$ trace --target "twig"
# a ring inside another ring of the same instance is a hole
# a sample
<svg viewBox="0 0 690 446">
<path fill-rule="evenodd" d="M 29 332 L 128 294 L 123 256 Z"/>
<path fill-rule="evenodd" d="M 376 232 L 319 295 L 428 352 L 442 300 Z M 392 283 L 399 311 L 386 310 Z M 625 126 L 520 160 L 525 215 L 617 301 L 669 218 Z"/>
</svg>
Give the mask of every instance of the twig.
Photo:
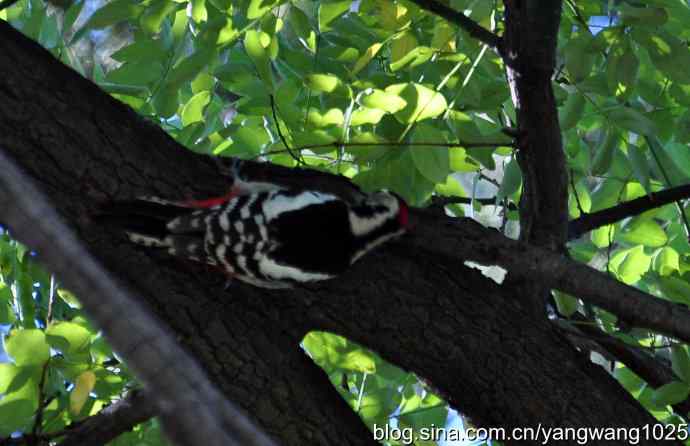
<svg viewBox="0 0 690 446">
<path fill-rule="evenodd" d="M 661 173 L 664 178 L 667 187 L 672 187 L 673 185 L 664 167 L 661 163 L 656 152 L 653 142 L 648 136 L 645 136 L 645 139 L 649 147 L 655 161 Z M 686 238 L 690 239 L 690 221 L 689 223 L 687 217 L 685 214 L 684 208 L 682 204 L 679 200 L 676 200 L 676 204 L 679 211 L 686 230 Z"/>
<path fill-rule="evenodd" d="M 302 160 L 294 154 L 287 142 L 281 130 L 280 126 L 280 122 L 277 116 L 275 102 L 274 97 L 271 93 L 270 98 L 270 103 L 272 111 L 273 118 L 275 122 L 277 132 L 286 149 L 291 156 L 298 164 L 302 164 Z"/>
<path fill-rule="evenodd" d="M 51 359 L 49 357 L 48 360 L 44 363 L 41 374 L 40 380 L 38 386 L 38 406 L 32 431 L 32 435 L 36 436 L 40 433 L 44 410 L 47 405 L 44 400 L 45 398 L 44 386 L 49 364 Z"/>
<path fill-rule="evenodd" d="M 286 153 L 292 153 L 292 151 L 300 152 L 304 150 L 319 148 L 333 147 L 335 149 L 342 147 L 423 147 L 425 146 L 432 147 L 442 147 L 451 148 L 455 147 L 474 148 L 492 148 L 504 146 L 511 146 L 511 143 L 494 141 L 490 142 L 469 142 L 465 141 L 449 142 L 348 142 L 335 141 L 327 143 L 312 144 L 295 147 L 291 149 L 283 149 L 265 152 L 255 156 L 258 157 Z"/>
<path fill-rule="evenodd" d="M 584 215 L 585 213 L 580 201 L 579 196 L 576 189 L 574 179 L 573 171 L 571 168 L 570 173 L 570 183 L 576 202 L 580 215 Z"/>
<path fill-rule="evenodd" d="M 53 307 L 55 294 L 56 290 L 56 286 L 55 275 L 51 274 L 50 282 L 49 295 L 48 307 L 46 319 L 46 325 L 50 324 L 52 320 Z"/>
<path fill-rule="evenodd" d="M 569 240 L 575 239 L 592 230 L 624 219 L 633 216 L 638 215 L 648 210 L 676 202 L 680 200 L 690 198 L 690 184 L 680 186 L 671 188 L 657 192 L 653 192 L 645 196 L 619 204 L 619 205 L 596 212 L 588 214 L 584 214 L 578 218 L 573 220 L 569 223 L 568 236 Z"/>
<path fill-rule="evenodd" d="M 471 36 L 484 43 L 495 50 L 502 51 L 502 39 L 477 23 L 464 14 L 434 0 L 410 0 L 421 8 L 433 13 L 455 24 L 466 31 Z"/>
</svg>

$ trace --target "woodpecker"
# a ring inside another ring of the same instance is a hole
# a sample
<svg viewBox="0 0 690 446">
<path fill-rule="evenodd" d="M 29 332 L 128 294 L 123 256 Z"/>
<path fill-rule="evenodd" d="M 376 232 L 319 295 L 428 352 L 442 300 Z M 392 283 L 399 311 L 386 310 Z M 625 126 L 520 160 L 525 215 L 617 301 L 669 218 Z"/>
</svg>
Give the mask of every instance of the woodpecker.
<svg viewBox="0 0 690 446">
<path fill-rule="evenodd" d="M 229 193 L 223 196 L 203 200 L 173 201 L 152 197 L 144 197 L 131 201 L 119 203 L 121 220 L 131 242 L 152 248 L 165 249 L 170 254 L 217 267 L 229 276 L 258 287 L 271 289 L 288 288 L 296 284 L 331 279 L 344 272 L 366 253 L 385 242 L 401 235 L 408 229 L 408 206 L 402 198 L 385 190 L 363 195 L 356 203 L 349 202 L 333 194 L 320 191 L 299 189 L 263 183 L 245 183 L 236 180 Z"/>
</svg>

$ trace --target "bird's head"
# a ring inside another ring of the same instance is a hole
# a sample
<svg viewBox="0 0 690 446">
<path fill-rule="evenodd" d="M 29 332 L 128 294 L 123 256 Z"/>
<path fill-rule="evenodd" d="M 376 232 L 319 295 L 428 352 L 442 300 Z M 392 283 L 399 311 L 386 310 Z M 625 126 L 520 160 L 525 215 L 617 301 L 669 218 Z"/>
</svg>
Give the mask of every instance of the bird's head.
<svg viewBox="0 0 690 446">
<path fill-rule="evenodd" d="M 350 217 L 352 230 L 355 236 L 384 235 L 394 233 L 398 235 L 409 229 L 409 209 L 407 204 L 399 195 L 385 190 L 381 190 L 368 195 L 361 204 L 352 207 L 351 218 Z"/>
</svg>

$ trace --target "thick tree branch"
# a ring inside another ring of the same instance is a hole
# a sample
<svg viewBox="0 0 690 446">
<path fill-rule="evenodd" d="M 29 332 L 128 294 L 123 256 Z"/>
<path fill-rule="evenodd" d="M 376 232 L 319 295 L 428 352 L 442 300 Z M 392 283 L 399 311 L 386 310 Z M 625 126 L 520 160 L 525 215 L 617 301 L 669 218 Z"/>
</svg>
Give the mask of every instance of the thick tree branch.
<svg viewBox="0 0 690 446">
<path fill-rule="evenodd" d="M 629 345 L 621 340 L 603 332 L 597 327 L 591 324 L 583 317 L 575 316 L 574 321 L 586 322 L 574 328 L 601 346 L 606 352 L 625 365 L 632 371 L 654 388 L 660 387 L 673 381 L 683 380 L 675 374 L 670 365 L 662 363 L 659 358 L 654 357 L 640 348 Z M 684 417 L 690 412 L 690 398 L 673 405 L 675 411 Z"/>
<path fill-rule="evenodd" d="M 488 30 L 484 28 L 463 13 L 455 10 L 446 5 L 435 0 L 410 0 L 421 8 L 433 13 L 445 19 L 451 23 L 455 24 L 467 32 L 471 36 L 486 44 L 491 48 L 500 51 L 502 42 L 500 37 Z"/>
<path fill-rule="evenodd" d="M 76 446 L 91 445 L 95 446 L 104 445 L 121 434 L 131 430 L 134 426 L 155 416 L 157 412 L 154 403 L 156 397 L 143 390 L 131 390 L 126 396 L 102 410 L 97 414 L 84 420 L 74 427 L 64 431 L 64 436 L 57 446 Z"/>
<path fill-rule="evenodd" d="M 615 223 L 626 218 L 638 215 L 648 210 L 666 205 L 681 200 L 690 198 L 690 184 L 679 186 L 657 192 L 653 192 L 649 194 L 620 204 L 616 206 L 598 211 L 593 213 L 585 214 L 569 222 L 568 230 L 568 239 L 571 240 L 575 239 L 590 231 L 606 225 Z"/>
<path fill-rule="evenodd" d="M 527 280 L 537 280 L 547 287 L 564 291 L 607 310 L 633 325 L 658 331 L 690 342 L 690 312 L 686 306 L 659 299 L 630 286 L 624 284 L 605 274 L 551 250 L 506 238 L 497 231 L 490 230 L 469 219 L 459 219 L 447 222 L 441 227 L 432 227 L 437 236 L 429 237 L 430 220 L 436 218 L 436 214 L 426 215 L 419 212 L 420 219 L 416 232 L 415 248 L 423 252 L 431 252 L 451 258 L 459 257 L 487 265 L 496 264 L 506 269 L 509 273 Z"/>
</svg>

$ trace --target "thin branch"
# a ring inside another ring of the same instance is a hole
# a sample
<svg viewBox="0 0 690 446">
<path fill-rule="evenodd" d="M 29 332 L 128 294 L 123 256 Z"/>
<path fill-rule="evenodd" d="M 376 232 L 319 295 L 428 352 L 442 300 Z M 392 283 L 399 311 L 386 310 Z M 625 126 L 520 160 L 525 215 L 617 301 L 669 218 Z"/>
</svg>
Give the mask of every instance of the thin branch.
<svg viewBox="0 0 690 446">
<path fill-rule="evenodd" d="M 32 431 L 32 435 L 37 436 L 41 431 L 41 427 L 43 420 L 44 410 L 47 405 L 45 399 L 45 382 L 48 371 L 50 361 L 50 357 L 43 365 L 40 379 L 38 386 L 38 406 Z"/>
<path fill-rule="evenodd" d="M 657 192 L 653 192 L 645 196 L 625 202 L 613 207 L 589 214 L 584 214 L 578 218 L 570 221 L 568 228 L 568 239 L 573 240 L 592 230 L 624 219 L 630 217 L 638 215 L 646 211 L 682 200 L 690 198 L 690 184 L 680 186 L 671 188 Z"/>
<path fill-rule="evenodd" d="M 653 141 L 649 136 L 645 136 L 645 140 L 647 143 L 654 159 L 661 173 L 665 180 L 667 187 L 672 187 L 673 185 L 671 180 L 667 173 L 665 167 L 661 163 L 655 148 L 655 144 L 656 140 Z M 679 201 L 676 201 L 676 204 L 679 211 L 686 230 L 686 237 L 690 237 L 690 221 L 689 223 L 687 217 L 685 214 L 683 206 Z"/>
<path fill-rule="evenodd" d="M 284 136 L 280 127 L 280 122 L 277 116 L 276 109 L 275 101 L 273 95 L 270 95 L 270 103 L 272 111 L 273 118 L 276 126 L 277 132 L 286 149 L 291 156 L 298 164 L 298 166 L 302 162 L 300 158 L 296 156 L 293 152 Z"/>
<path fill-rule="evenodd" d="M 317 148 L 332 147 L 337 148 L 341 146 L 350 147 L 367 147 L 369 146 L 384 147 L 388 146 L 393 147 L 440 147 L 451 148 L 455 147 L 472 148 L 490 148 L 511 146 L 511 143 L 494 141 L 488 142 L 470 142 L 466 141 L 446 142 L 344 142 L 336 141 L 329 143 L 304 145 L 294 149 L 297 150 L 304 150 Z"/>
<path fill-rule="evenodd" d="M 105 444 L 114 439 L 123 433 L 131 430 L 134 426 L 147 420 L 156 415 L 156 409 L 154 405 L 152 396 L 142 389 L 136 389 L 128 392 L 126 396 L 92 416 L 84 420 L 75 427 L 71 427 L 60 432 L 60 436 L 64 437 L 58 446 L 69 446 Z"/>
<path fill-rule="evenodd" d="M 493 49 L 500 51 L 502 46 L 502 39 L 477 23 L 464 14 L 449 7 L 435 0 L 410 0 L 423 9 L 433 13 L 443 18 L 465 30 L 471 36 L 486 44 Z"/>
<path fill-rule="evenodd" d="M 576 202 L 579 211 L 582 216 L 585 212 L 581 204 L 578 193 L 575 186 L 573 170 L 571 168 L 569 178 L 570 176 L 570 183 Z"/>
<path fill-rule="evenodd" d="M 466 148 L 484 148 L 509 147 L 513 145 L 508 142 L 500 142 L 496 141 L 484 142 L 471 142 L 467 141 L 445 142 L 347 142 L 335 141 L 327 143 L 305 145 L 296 147 L 265 152 L 258 155 L 254 158 L 284 153 L 290 153 L 294 159 L 293 151 L 299 152 L 306 150 L 331 147 L 335 149 L 342 147 L 397 147 L 401 148 L 410 147 L 429 147 L 438 148 L 436 147 L 449 148 L 459 147 Z"/>
</svg>

